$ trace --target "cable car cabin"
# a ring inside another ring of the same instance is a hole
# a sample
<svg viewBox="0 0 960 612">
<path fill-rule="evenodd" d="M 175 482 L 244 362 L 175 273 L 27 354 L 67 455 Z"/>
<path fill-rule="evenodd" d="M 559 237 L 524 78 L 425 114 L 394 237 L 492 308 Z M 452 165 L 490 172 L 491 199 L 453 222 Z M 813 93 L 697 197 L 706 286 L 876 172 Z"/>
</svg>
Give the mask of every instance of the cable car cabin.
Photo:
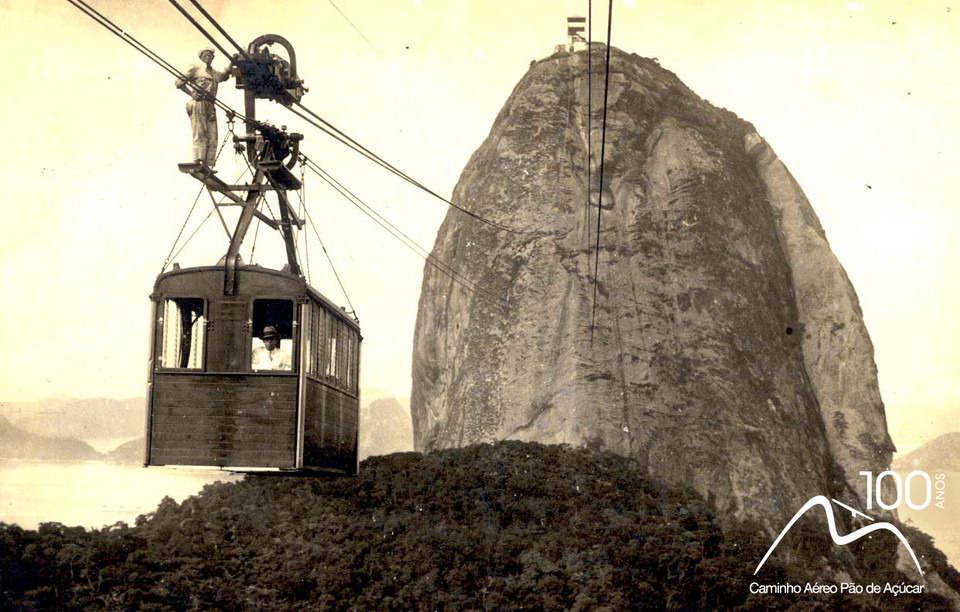
<svg viewBox="0 0 960 612">
<path fill-rule="evenodd" d="M 146 466 L 176 465 L 216 466 L 239 471 L 319 471 L 353 475 L 357 472 L 360 330 L 358 324 L 296 275 L 252 265 L 240 267 L 233 295 L 223 295 L 224 268 L 219 266 L 172 270 L 159 276 L 152 297 L 155 313 L 148 383 Z M 279 349 L 274 338 L 263 338 L 264 332 L 279 335 Z"/>
</svg>

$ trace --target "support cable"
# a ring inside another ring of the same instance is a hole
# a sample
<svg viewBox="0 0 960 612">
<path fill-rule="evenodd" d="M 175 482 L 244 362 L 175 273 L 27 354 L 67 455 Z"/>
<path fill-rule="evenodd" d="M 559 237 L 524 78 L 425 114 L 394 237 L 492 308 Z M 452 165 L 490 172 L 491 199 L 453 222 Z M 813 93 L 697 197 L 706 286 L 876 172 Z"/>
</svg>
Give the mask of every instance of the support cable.
<svg viewBox="0 0 960 612">
<path fill-rule="evenodd" d="M 332 0 L 328 0 L 329 3 L 347 22 L 367 43 L 382 60 L 389 65 L 389 62 L 385 56 L 380 51 L 347 16 Z"/>
<path fill-rule="evenodd" d="M 168 0 L 188 21 L 222 53 L 225 57 L 232 58 L 232 55 L 211 35 L 175 0 Z"/>
<path fill-rule="evenodd" d="M 592 317 L 591 326 L 591 345 L 593 341 L 596 317 L 597 292 L 599 281 L 598 273 L 599 269 L 600 244 L 604 167 L 605 144 L 606 136 L 610 63 L 610 47 L 612 23 L 612 14 L 613 0 L 609 0 L 607 36 L 603 115 L 599 185 L 595 268 Z"/>
<path fill-rule="evenodd" d="M 207 185 L 201 183 L 201 187 L 197 195 L 193 204 L 190 209 L 182 227 L 181 228 L 162 267 L 161 273 L 163 273 L 172 260 L 176 258 L 176 255 L 171 256 L 179 241 L 199 200 L 199 199 Z M 223 140 L 219 148 L 215 160 L 214 164 L 221 154 L 226 143 L 232 133 L 232 127 Z M 187 243 L 193 237 L 193 233 L 183 245 L 185 247 Z M 214 211 L 215 209 L 220 214 L 215 202 Z M 229 231 L 224 224 L 224 226 L 229 236 Z M 180 250 L 176 253 L 179 254 Z"/>
<path fill-rule="evenodd" d="M 588 16 L 587 20 L 588 36 L 588 90 L 587 94 L 588 102 L 587 127 L 587 210 L 591 209 L 592 171 L 592 64 L 592 0 L 588 0 Z M 589 230 L 588 232 L 588 241 L 589 239 Z"/>
<path fill-rule="evenodd" d="M 275 223 L 279 223 L 279 220 L 274 214 L 268 200 L 265 195 L 266 194 L 261 194 L 261 198 L 263 203 L 266 207 L 270 215 L 271 220 L 275 222 Z M 282 206 L 282 203 L 278 204 Z M 258 204 L 259 206 L 259 201 Z"/>
<path fill-rule="evenodd" d="M 324 244 L 317 228 L 313 221 L 308 209 L 304 205 L 304 210 L 308 223 L 313 230 L 319 244 L 330 265 L 332 271 L 351 310 L 350 313 L 358 323 L 359 321 L 355 308 L 347 293 L 345 288 L 332 260 Z"/>
<path fill-rule="evenodd" d="M 305 165 L 301 163 L 301 175 L 300 179 L 301 183 L 301 188 L 297 191 L 300 204 L 300 209 L 302 216 L 306 215 Z M 307 280 L 310 285 L 312 282 L 310 268 L 309 241 L 308 236 L 304 236 L 304 242 L 305 258 L 304 260 L 306 271 Z"/>
<path fill-rule="evenodd" d="M 205 188 L 205 185 L 201 185 L 194 202 L 190 209 L 186 218 L 178 233 L 176 238 L 165 260 L 161 269 L 161 274 L 166 271 L 167 267 L 175 256 L 173 254 L 179 242 L 197 204 Z"/>
<path fill-rule="evenodd" d="M 250 60 L 252 59 L 245 49 L 242 48 L 219 24 L 203 7 L 197 0 L 190 0 L 191 2 L 215 28 L 233 45 L 246 60 Z"/>
<path fill-rule="evenodd" d="M 506 302 L 498 298 L 478 284 L 472 281 L 459 272 L 449 264 L 431 254 L 424 248 L 336 180 L 308 158 L 302 156 L 310 169 L 357 208 L 408 248 L 426 261 L 430 265 L 470 292 L 503 307 L 507 306 Z"/>
<path fill-rule="evenodd" d="M 204 219 L 191 234 L 176 253 L 175 253 L 171 259 L 176 259 L 183 250 L 192 239 L 198 232 L 206 222 L 212 216 L 214 211 L 211 210 Z"/>
<path fill-rule="evenodd" d="M 102 14 L 90 6 L 83 0 L 66 0 L 107 30 L 125 42 L 176 78 L 199 90 L 197 86 L 191 83 L 186 75 Z M 251 121 L 242 114 L 220 100 L 216 98 L 211 98 L 214 104 L 230 116 L 236 116 L 257 126 L 260 122 Z"/>
<path fill-rule="evenodd" d="M 523 233 L 518 230 L 507 227 L 485 218 L 456 204 L 433 191 L 400 170 L 367 148 L 302 104 L 296 101 L 296 106 L 300 107 L 304 112 L 316 120 L 313 120 L 289 106 L 288 109 L 302 119 L 348 147 L 366 157 L 378 165 L 418 188 L 456 209 L 486 224 L 501 230 L 516 233 Z"/>
<path fill-rule="evenodd" d="M 425 248 L 376 211 L 314 162 L 303 155 L 305 162 L 312 165 L 311 169 L 318 173 L 324 180 L 361 210 L 370 216 L 370 212 L 375 217 L 374 221 L 381 222 L 387 225 L 389 229 L 381 224 L 382 227 L 406 244 L 413 247 L 419 256 L 425 259 L 432 259 L 445 268 L 447 274 L 458 277 L 464 282 L 472 286 L 476 285 L 452 267 L 433 255 Z M 363 208 L 369 210 L 368 214 Z"/>
</svg>

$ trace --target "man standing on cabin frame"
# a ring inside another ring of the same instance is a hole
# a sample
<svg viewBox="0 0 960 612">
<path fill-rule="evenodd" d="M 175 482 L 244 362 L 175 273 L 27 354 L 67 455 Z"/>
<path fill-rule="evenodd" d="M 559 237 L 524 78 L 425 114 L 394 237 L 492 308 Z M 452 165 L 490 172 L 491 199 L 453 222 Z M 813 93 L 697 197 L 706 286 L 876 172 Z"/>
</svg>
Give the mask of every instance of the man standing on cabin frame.
<svg viewBox="0 0 960 612">
<path fill-rule="evenodd" d="M 193 159 L 212 169 L 216 159 L 218 140 L 215 100 L 219 82 L 226 80 L 234 75 L 232 62 L 224 72 L 215 71 L 211 65 L 215 54 L 212 48 L 207 47 L 200 50 L 198 55 L 204 65 L 191 65 L 185 72 L 185 79 L 178 78 L 175 83 L 177 88 L 191 95 L 191 100 L 186 103 L 186 111 L 191 120 Z"/>
</svg>

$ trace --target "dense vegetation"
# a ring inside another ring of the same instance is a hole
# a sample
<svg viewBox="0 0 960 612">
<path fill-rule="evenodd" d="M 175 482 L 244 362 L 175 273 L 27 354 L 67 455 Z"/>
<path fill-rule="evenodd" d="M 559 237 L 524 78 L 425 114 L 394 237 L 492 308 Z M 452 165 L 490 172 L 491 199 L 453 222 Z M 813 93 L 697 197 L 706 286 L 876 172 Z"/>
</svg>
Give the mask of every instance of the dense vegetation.
<svg viewBox="0 0 960 612">
<path fill-rule="evenodd" d="M 213 485 L 180 504 L 166 498 L 152 515 L 139 518 L 134 528 L 123 524 L 92 531 L 50 523 L 33 532 L 0 523 L 0 608 L 31 610 L 148 610 L 545 609 L 549 610 L 690 609 L 872 609 L 877 599 L 825 596 L 750 595 L 751 574 L 770 543 L 766 534 L 748 525 L 722 530 L 714 514 L 697 495 L 653 482 L 629 460 L 609 454 L 510 441 L 422 455 L 407 453 L 367 459 L 358 478 L 334 480 L 307 478 L 249 477 L 238 483 Z M 811 581 L 833 552 L 821 529 L 811 529 L 781 546 L 791 562 L 768 561 L 763 570 L 765 583 Z M 947 609 L 945 601 L 935 596 L 883 598 L 882 609 Z M 905 580 L 889 563 L 880 562 L 871 580 Z M 878 539 L 868 545 L 892 551 L 892 543 Z M 927 539 L 922 555 L 935 555 Z"/>
</svg>

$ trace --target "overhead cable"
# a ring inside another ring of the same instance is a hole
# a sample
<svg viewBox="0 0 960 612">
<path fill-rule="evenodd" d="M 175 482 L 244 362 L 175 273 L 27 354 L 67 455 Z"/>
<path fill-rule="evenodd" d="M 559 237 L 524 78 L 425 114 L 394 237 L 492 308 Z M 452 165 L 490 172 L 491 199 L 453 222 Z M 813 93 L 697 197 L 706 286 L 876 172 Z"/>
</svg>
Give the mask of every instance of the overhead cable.
<svg viewBox="0 0 960 612">
<path fill-rule="evenodd" d="M 587 211 L 591 206 L 592 172 L 592 61 L 592 0 L 588 0 L 588 6 L 587 29 L 588 33 L 587 58 L 588 59 L 587 78 L 588 89 L 587 94 L 587 104 L 588 108 L 587 121 Z"/>
<path fill-rule="evenodd" d="M 310 159 L 303 156 L 306 163 L 309 168 L 353 205 L 379 225 L 399 241 L 443 274 L 468 291 L 502 307 L 506 306 L 504 300 L 499 299 L 477 283 L 469 279 L 459 272 L 449 264 L 433 255 L 423 247 L 345 187 Z"/>
<path fill-rule="evenodd" d="M 328 0 L 329 3 L 347 22 L 368 44 L 377 54 L 383 61 L 389 65 L 389 61 L 387 59 L 380 51 L 349 18 L 332 0 Z"/>
<path fill-rule="evenodd" d="M 226 57 L 230 58 L 232 55 L 211 35 L 175 0 L 169 0 L 170 3 L 205 37 Z"/>
<path fill-rule="evenodd" d="M 176 78 L 185 82 L 195 88 L 200 89 L 191 83 L 186 75 L 106 17 L 83 0 L 66 0 L 82 12 L 110 32 L 122 40 Z M 250 122 L 245 116 L 213 96 L 212 101 L 217 107 L 231 115 L 239 117 L 244 120 Z"/>
<path fill-rule="evenodd" d="M 587 128 L 586 136 L 587 140 L 586 181 L 586 211 L 590 211 L 592 204 L 592 0 L 588 0 L 587 33 L 587 82 L 588 86 L 587 91 L 587 105 L 588 109 L 586 122 Z M 589 246 L 591 242 L 589 227 L 588 225 L 586 240 L 587 246 L 585 250 L 587 254 L 587 260 L 589 263 Z"/>
<path fill-rule="evenodd" d="M 197 0 L 191 0 L 191 2 L 204 16 L 239 52 L 245 59 L 250 60 L 250 56 L 219 24 L 203 7 Z"/>
<path fill-rule="evenodd" d="M 474 283 L 458 272 L 450 265 L 435 257 L 426 249 L 367 204 L 318 165 L 304 155 L 302 158 L 307 166 L 316 173 L 356 207 L 369 216 L 376 222 L 424 259 L 433 260 L 440 270 L 452 277 L 456 277 L 465 284 L 470 285 L 471 290 L 477 289 Z"/>
<path fill-rule="evenodd" d="M 596 252 L 595 265 L 593 301 L 591 328 L 591 343 L 592 343 L 595 326 L 597 292 L 599 281 L 598 273 L 599 269 L 601 223 L 602 209 L 604 166 L 605 147 L 607 120 L 610 65 L 610 49 L 612 22 L 612 12 L 613 0 L 609 0 L 605 75 L 601 151 L 599 179 L 598 209 L 597 222 Z"/>
<path fill-rule="evenodd" d="M 161 273 L 165 271 L 170 262 L 175 259 L 176 255 L 172 255 L 182 235 L 203 192 L 206 187 L 205 184 L 201 184 L 200 190 L 199 190 L 194 202 L 190 209 L 182 227 L 181 228 L 161 269 Z M 231 130 L 223 139 L 216 155 L 215 160 L 218 159 L 226 143 L 232 132 Z M 184 243 L 180 250 L 187 244 L 196 232 L 196 230 Z M 218 208 L 216 205 L 216 201 L 214 208 L 219 215 L 220 213 Z M 227 229 L 228 237 L 229 235 L 229 230 Z M 178 256 L 180 251 L 176 251 Z M 220 220 L 223 221 L 222 215 Z"/>
<path fill-rule="evenodd" d="M 87 15 L 106 29 L 126 42 L 149 59 L 153 61 L 175 76 L 180 76 L 183 74 L 161 57 L 153 52 L 148 48 L 101 13 L 82 0 L 66 0 Z"/>
<path fill-rule="evenodd" d="M 289 110 L 309 123 L 340 142 L 411 184 L 458 210 L 486 224 L 501 230 L 520 234 L 518 230 L 512 229 L 485 218 L 452 202 L 428 188 L 377 155 L 316 113 L 297 101 L 296 103 L 301 109 L 317 121 L 314 121 L 293 109 L 288 107 Z"/>
</svg>

